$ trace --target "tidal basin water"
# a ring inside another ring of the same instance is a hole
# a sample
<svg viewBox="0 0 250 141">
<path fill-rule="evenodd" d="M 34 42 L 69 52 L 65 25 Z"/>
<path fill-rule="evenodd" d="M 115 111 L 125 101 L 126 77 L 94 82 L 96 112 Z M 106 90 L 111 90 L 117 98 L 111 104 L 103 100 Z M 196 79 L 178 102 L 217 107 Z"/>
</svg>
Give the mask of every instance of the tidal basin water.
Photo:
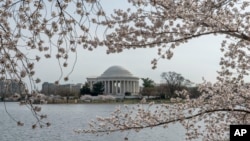
<svg viewBox="0 0 250 141">
<path fill-rule="evenodd" d="M 139 132 L 131 131 L 120 132 L 112 133 L 108 135 L 98 136 L 91 134 L 76 134 L 73 129 L 82 129 L 88 127 L 88 121 L 95 118 L 97 116 L 107 116 L 116 109 L 114 108 L 120 104 L 68 104 L 42 105 L 42 113 L 46 113 L 48 116 L 48 120 L 52 123 L 50 127 L 44 128 L 31 129 L 31 125 L 35 122 L 34 118 L 29 110 L 24 106 L 19 106 L 18 103 L 12 102 L 6 103 L 7 110 L 12 116 L 18 120 L 22 121 L 26 124 L 21 127 L 16 124 L 8 115 L 5 111 L 3 102 L 0 102 L 0 141 L 124 141 L 124 138 L 127 137 L 129 141 L 184 141 L 185 139 L 184 135 L 185 131 L 182 126 L 178 124 L 174 124 L 165 129 L 161 127 L 157 127 L 152 129 L 146 129 Z"/>
</svg>

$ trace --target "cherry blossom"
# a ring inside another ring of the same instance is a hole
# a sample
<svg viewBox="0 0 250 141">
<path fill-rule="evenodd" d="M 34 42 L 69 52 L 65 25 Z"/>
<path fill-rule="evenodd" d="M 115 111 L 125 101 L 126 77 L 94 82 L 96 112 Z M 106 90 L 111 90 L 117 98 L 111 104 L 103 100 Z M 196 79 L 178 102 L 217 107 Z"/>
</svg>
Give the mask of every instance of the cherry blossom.
<svg viewBox="0 0 250 141">
<path fill-rule="evenodd" d="M 39 117 L 40 108 L 32 106 L 32 97 L 39 98 L 39 94 L 35 89 L 36 84 L 42 80 L 36 74 L 34 69 L 39 60 L 56 58 L 62 75 L 54 82 L 59 85 L 60 79 L 69 80 L 70 74 L 64 74 L 63 67 L 72 67 L 73 71 L 76 60 L 73 62 L 68 61 L 69 57 L 74 57 L 78 47 L 91 51 L 100 47 L 107 47 L 107 54 L 114 53 L 122 53 L 124 49 L 155 48 L 158 50 L 157 57 L 152 59 L 152 68 L 155 69 L 159 59 L 172 59 L 176 48 L 192 40 L 210 35 L 224 38 L 221 42 L 220 50 L 224 54 L 221 58 L 220 64 L 221 68 L 218 72 L 217 82 L 213 83 L 205 81 L 199 85 L 199 91 L 203 93 L 198 99 L 190 99 L 187 91 L 177 93 L 186 97 L 185 99 L 176 98 L 171 100 L 174 104 L 165 104 L 157 105 L 151 102 L 148 106 L 144 106 L 145 100 L 141 103 L 134 107 L 129 106 L 119 107 L 108 117 L 99 117 L 94 121 L 90 121 L 90 129 L 75 131 L 80 132 L 96 133 L 129 130 L 133 130 L 138 131 L 145 128 L 152 128 L 156 126 L 161 126 L 166 129 L 169 123 L 180 122 L 186 129 L 186 140 L 192 140 L 200 137 L 204 140 L 228 140 L 229 128 L 229 124 L 249 124 L 250 105 L 249 104 L 250 94 L 249 87 L 244 78 L 248 76 L 250 67 L 249 65 L 250 59 L 249 53 L 250 37 L 250 2 L 246 0 L 145 0 L 127 0 L 131 7 L 124 9 L 120 8 L 114 9 L 113 13 L 108 15 L 100 3 L 100 0 L 53 0 L 46 1 L 40 0 L 21 0 L 17 1 L 7 0 L 0 0 L 0 80 L 12 79 L 25 86 L 26 90 L 24 94 L 20 94 L 20 96 L 25 95 L 26 100 L 21 102 L 23 104 L 29 104 L 29 107 L 37 119 L 38 123 L 32 124 L 32 128 L 45 126 L 49 126 L 51 123 L 42 122 Z M 196 123 L 205 122 L 205 128 L 201 127 Z M 19 126 L 24 126 L 22 122 L 14 119 Z M 25 79 L 30 80 L 29 89 Z M 40 115 L 42 120 L 48 116 Z"/>
<path fill-rule="evenodd" d="M 146 106 L 140 104 L 134 107 L 130 107 L 126 106 L 117 108 L 109 117 L 102 117 L 90 122 L 90 129 L 76 131 L 79 132 L 96 133 L 132 130 L 138 131 L 145 128 L 151 128 L 158 126 L 167 127 L 169 123 L 173 123 L 180 122 L 186 129 L 186 140 L 191 140 L 201 138 L 204 140 L 229 140 L 229 125 L 234 124 L 249 124 L 250 105 L 248 104 L 250 95 L 249 87 L 244 78 L 249 74 L 249 47 L 250 42 L 249 21 L 249 2 L 244 0 L 204 0 L 200 1 L 192 0 L 179 1 L 151 0 L 127 0 L 133 7 L 126 10 L 120 9 L 116 9 L 110 18 L 106 21 L 99 22 L 103 25 L 108 25 L 108 29 L 103 40 L 99 39 L 100 45 L 108 47 L 108 53 L 122 52 L 123 49 L 138 48 L 158 48 L 158 53 L 159 57 L 152 60 L 152 68 L 155 69 L 159 59 L 171 59 L 174 54 L 174 49 L 194 39 L 210 35 L 224 37 L 219 48 L 224 54 L 220 60 L 221 69 L 218 73 L 217 82 L 213 83 L 205 81 L 199 85 L 199 90 L 203 94 L 197 99 L 189 99 L 188 92 L 179 92 L 179 95 L 185 95 L 185 99 L 176 98 L 171 100 L 175 104 L 168 104 L 156 105 L 152 108 L 153 102 Z M 205 126 L 204 129 L 197 123 L 204 122 Z"/>
</svg>

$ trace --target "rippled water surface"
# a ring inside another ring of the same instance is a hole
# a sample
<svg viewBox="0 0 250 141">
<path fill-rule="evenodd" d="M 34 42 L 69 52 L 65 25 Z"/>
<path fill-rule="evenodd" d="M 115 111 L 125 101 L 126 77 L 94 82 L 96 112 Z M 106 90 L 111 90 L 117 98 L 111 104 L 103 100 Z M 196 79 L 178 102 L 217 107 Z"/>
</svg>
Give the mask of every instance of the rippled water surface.
<svg viewBox="0 0 250 141">
<path fill-rule="evenodd" d="M 131 131 L 112 133 L 108 135 L 101 136 L 97 136 L 92 134 L 77 134 L 72 131 L 75 129 L 81 129 L 86 128 L 89 121 L 97 116 L 106 116 L 110 114 L 115 108 L 119 104 L 70 104 L 42 105 L 42 113 L 46 113 L 48 116 L 48 120 L 53 124 L 48 128 L 38 128 L 34 130 L 31 127 L 35 120 L 34 119 L 31 112 L 26 108 L 17 104 L 19 103 L 6 103 L 7 109 L 9 113 L 18 120 L 22 121 L 26 124 L 22 127 L 17 126 L 15 122 L 9 117 L 5 111 L 3 102 L 0 102 L 0 141 L 123 141 L 126 136 L 129 141 L 184 141 L 184 130 L 181 126 L 177 124 L 171 125 L 166 129 L 159 127 L 151 129 L 145 129 L 138 133 Z"/>
</svg>

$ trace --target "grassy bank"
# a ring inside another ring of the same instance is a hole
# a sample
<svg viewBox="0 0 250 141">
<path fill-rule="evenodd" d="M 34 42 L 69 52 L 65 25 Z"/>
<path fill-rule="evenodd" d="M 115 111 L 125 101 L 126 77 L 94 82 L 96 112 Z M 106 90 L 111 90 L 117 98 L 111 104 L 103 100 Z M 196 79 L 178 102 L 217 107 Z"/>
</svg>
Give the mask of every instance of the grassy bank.
<svg viewBox="0 0 250 141">
<path fill-rule="evenodd" d="M 68 104 L 66 103 L 71 104 L 106 104 L 104 103 L 111 104 L 119 103 L 126 104 L 136 104 L 140 103 L 141 100 L 139 99 L 121 99 L 123 100 L 119 99 L 121 100 L 93 100 L 89 101 L 77 100 L 68 100 L 68 103 L 67 100 L 60 100 L 48 101 L 48 104 Z M 157 104 L 166 103 L 170 103 L 170 101 L 169 100 L 161 99 L 151 99 L 146 101 L 148 102 L 146 103 L 149 103 L 153 101 Z"/>
</svg>

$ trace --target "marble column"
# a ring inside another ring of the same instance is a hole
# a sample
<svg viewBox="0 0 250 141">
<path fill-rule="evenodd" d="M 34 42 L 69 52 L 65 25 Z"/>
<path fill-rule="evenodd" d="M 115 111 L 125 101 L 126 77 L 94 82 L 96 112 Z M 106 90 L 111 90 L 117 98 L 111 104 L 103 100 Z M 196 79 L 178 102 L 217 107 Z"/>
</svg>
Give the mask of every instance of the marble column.
<svg viewBox="0 0 250 141">
<path fill-rule="evenodd" d="M 136 86 L 137 86 L 136 91 L 136 93 L 139 93 L 139 81 L 137 81 Z"/>
<path fill-rule="evenodd" d="M 117 81 L 115 81 L 114 85 L 115 83 L 115 94 L 117 94 Z"/>
<path fill-rule="evenodd" d="M 107 95 L 108 93 L 108 82 L 109 81 L 105 80 L 106 85 L 105 89 Z"/>
<path fill-rule="evenodd" d="M 120 94 L 120 80 L 118 80 L 117 83 L 117 93 Z"/>
<path fill-rule="evenodd" d="M 115 88 L 117 89 L 115 91 L 117 96 L 118 92 L 118 81 L 116 79 L 115 87 L 116 86 Z"/>
<path fill-rule="evenodd" d="M 131 81 L 131 91 L 133 94 L 133 81 Z"/>
<path fill-rule="evenodd" d="M 114 80 L 112 80 L 112 92 L 110 93 L 114 94 Z"/>
<path fill-rule="evenodd" d="M 112 88 L 113 83 L 112 80 L 110 80 L 110 92 L 112 95 L 113 87 Z"/>
<path fill-rule="evenodd" d="M 132 81 L 133 93 L 135 93 L 135 81 Z"/>
<path fill-rule="evenodd" d="M 123 80 L 123 93 L 124 95 L 126 91 L 125 88 L 125 80 Z"/>
<path fill-rule="evenodd" d="M 122 80 L 120 80 L 120 87 L 119 85 L 120 89 L 120 94 L 122 94 Z"/>
<path fill-rule="evenodd" d="M 127 92 L 127 80 L 125 80 L 124 83 L 124 92 Z"/>
<path fill-rule="evenodd" d="M 120 94 L 121 93 L 121 89 L 120 84 L 121 86 L 121 81 L 119 79 L 118 84 L 118 93 Z"/>
<path fill-rule="evenodd" d="M 126 88 L 127 86 L 127 91 L 130 92 L 129 81 L 128 79 L 127 83 Z"/>
<path fill-rule="evenodd" d="M 102 82 L 104 85 L 104 93 L 106 93 L 106 81 L 102 81 Z"/>
<path fill-rule="evenodd" d="M 136 93 L 136 81 L 134 81 L 134 93 Z"/>
<path fill-rule="evenodd" d="M 131 91 L 133 95 L 133 81 L 131 81 Z"/>
<path fill-rule="evenodd" d="M 109 81 L 107 81 L 107 94 L 109 94 Z"/>
</svg>

